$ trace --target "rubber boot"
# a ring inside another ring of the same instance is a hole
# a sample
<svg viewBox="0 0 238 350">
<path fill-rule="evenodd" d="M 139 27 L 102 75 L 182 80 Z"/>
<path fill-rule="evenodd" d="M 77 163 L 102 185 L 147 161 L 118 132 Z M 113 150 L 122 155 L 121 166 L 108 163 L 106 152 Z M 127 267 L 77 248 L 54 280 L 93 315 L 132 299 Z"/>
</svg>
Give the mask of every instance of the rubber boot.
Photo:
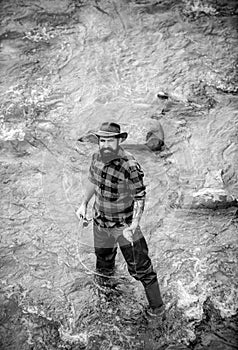
<svg viewBox="0 0 238 350">
<path fill-rule="evenodd" d="M 153 309 L 158 308 L 160 308 L 163 304 L 163 303 L 160 292 L 158 281 L 156 281 L 150 285 L 145 287 L 145 292 L 149 303 L 149 307 Z"/>
</svg>

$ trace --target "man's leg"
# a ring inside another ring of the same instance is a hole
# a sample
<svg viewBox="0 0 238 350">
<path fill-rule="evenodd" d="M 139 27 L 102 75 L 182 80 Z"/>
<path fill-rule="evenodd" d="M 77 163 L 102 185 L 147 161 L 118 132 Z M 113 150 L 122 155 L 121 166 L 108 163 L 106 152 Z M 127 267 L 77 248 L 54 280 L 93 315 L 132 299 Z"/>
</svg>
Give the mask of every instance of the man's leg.
<svg viewBox="0 0 238 350">
<path fill-rule="evenodd" d="M 146 241 L 139 227 L 134 235 L 135 240 L 132 246 L 122 235 L 118 240 L 122 253 L 126 261 L 128 266 L 128 270 L 132 277 L 133 277 L 137 280 L 141 281 L 145 289 L 146 296 L 148 300 L 149 304 L 152 309 L 159 308 L 163 305 L 156 273 L 153 269 L 152 265 L 151 260 L 148 255 L 148 249 Z"/>
<path fill-rule="evenodd" d="M 100 274 L 109 276 L 113 274 L 115 266 L 115 259 L 117 252 L 117 248 L 115 240 L 115 238 L 110 235 L 109 236 L 109 231 L 110 230 L 99 227 L 98 227 L 95 223 L 93 227 L 94 239 L 94 246 L 96 258 L 96 271 Z"/>
</svg>

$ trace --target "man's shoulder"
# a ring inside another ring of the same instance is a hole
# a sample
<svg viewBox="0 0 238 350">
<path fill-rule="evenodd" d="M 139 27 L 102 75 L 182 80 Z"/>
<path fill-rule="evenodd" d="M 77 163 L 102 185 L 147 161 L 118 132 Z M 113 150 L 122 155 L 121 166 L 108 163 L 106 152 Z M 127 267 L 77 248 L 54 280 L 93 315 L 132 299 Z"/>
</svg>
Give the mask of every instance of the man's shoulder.
<svg viewBox="0 0 238 350">
<path fill-rule="evenodd" d="M 121 154 L 123 159 L 128 160 L 135 160 L 135 158 L 131 153 L 127 151 L 122 148 L 121 149 Z"/>
<path fill-rule="evenodd" d="M 91 168 L 96 166 L 97 162 L 99 158 L 99 152 L 95 152 L 91 155 L 91 159 L 90 164 L 91 164 L 90 166 Z"/>
<path fill-rule="evenodd" d="M 131 170 L 132 169 L 137 168 L 139 167 L 140 169 L 140 165 L 139 163 L 133 155 L 127 151 L 126 151 L 123 149 L 122 148 L 123 154 L 123 155 L 121 159 L 122 159 L 124 167 L 126 167 L 126 168 Z"/>
<path fill-rule="evenodd" d="M 125 162 L 136 162 L 136 160 L 134 156 L 129 152 L 125 150 L 121 147 L 120 150 L 120 159 Z"/>
</svg>

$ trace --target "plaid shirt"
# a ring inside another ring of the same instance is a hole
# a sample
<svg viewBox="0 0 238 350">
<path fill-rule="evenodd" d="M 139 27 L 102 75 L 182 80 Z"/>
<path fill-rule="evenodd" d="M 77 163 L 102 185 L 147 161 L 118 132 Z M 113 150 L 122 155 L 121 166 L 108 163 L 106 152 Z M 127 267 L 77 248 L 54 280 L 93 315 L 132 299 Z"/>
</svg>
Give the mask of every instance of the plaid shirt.
<svg viewBox="0 0 238 350">
<path fill-rule="evenodd" d="M 94 213 L 94 219 L 97 224 L 102 227 L 111 227 L 123 225 L 125 223 L 130 224 L 133 216 L 134 200 L 144 199 L 146 193 L 143 181 L 144 174 L 139 164 L 131 154 L 125 151 L 120 147 L 117 157 L 107 163 L 104 163 L 101 158 L 100 152 L 93 154 L 91 165 L 89 171 L 89 180 L 96 185 L 95 194 L 95 201 L 93 209 Z"/>
</svg>

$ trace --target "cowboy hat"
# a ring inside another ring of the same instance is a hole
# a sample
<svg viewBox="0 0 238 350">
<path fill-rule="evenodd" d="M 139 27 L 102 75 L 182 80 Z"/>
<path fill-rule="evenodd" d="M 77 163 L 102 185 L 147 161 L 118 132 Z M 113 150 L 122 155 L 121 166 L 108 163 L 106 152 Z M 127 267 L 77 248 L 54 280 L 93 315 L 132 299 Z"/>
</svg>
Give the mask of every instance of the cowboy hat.
<svg viewBox="0 0 238 350">
<path fill-rule="evenodd" d="M 126 132 L 121 132 L 119 124 L 112 122 L 104 122 L 103 124 L 102 122 L 100 129 L 96 132 L 93 133 L 98 137 L 112 137 L 121 138 L 123 143 L 123 141 L 125 141 L 128 135 L 128 133 Z"/>
</svg>

